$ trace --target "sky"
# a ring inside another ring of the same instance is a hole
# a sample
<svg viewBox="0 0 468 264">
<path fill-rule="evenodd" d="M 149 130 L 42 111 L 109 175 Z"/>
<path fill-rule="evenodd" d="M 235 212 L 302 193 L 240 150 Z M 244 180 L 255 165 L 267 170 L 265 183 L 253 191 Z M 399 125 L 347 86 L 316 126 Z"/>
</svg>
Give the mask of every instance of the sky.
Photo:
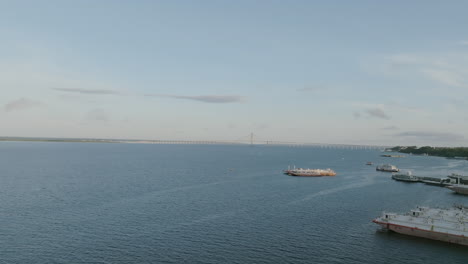
<svg viewBox="0 0 468 264">
<path fill-rule="evenodd" d="M 113 138 L 163 140 L 239 140 L 253 132 L 257 140 L 315 143 L 395 145 L 468 146 L 468 30 L 468 1 L 302 1 L 214 0 L 186 1 L 52 0 L 44 1 L 0 0 L 0 136 L 84 138 Z"/>
</svg>

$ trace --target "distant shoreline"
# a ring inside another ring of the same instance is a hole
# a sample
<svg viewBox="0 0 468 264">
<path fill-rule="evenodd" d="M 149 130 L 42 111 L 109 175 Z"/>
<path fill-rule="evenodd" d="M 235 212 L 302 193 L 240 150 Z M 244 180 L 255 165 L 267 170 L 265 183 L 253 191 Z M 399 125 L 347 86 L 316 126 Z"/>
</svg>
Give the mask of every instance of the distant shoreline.
<svg viewBox="0 0 468 264">
<path fill-rule="evenodd" d="M 66 142 L 87 143 L 127 143 L 124 141 L 128 141 L 130 140 L 126 140 L 104 139 L 90 139 L 82 138 L 84 139 L 76 138 L 36 138 L 16 137 L 0 137 L 0 142 L 3 141 L 15 141 L 36 142 Z"/>
<path fill-rule="evenodd" d="M 113 143 L 136 144 L 227 144 L 234 145 L 232 144 L 241 145 L 247 145 L 244 143 L 233 142 L 225 141 L 206 141 L 200 140 L 196 141 L 184 140 L 152 140 L 130 139 L 104 139 L 82 138 L 52 138 L 18 137 L 0 137 L 0 142 L 44 142 L 67 143 Z"/>
<path fill-rule="evenodd" d="M 133 139 L 110 139 L 88 138 L 57 138 L 35 137 L 14 137 L 0 136 L 0 142 L 47 142 L 66 143 L 64 142 L 73 143 L 118 143 L 141 144 L 181 144 L 204 145 L 244 145 L 242 146 L 261 145 L 277 146 L 310 147 L 332 148 L 351 149 L 373 149 L 382 151 L 389 148 L 389 146 L 373 145 L 338 144 L 318 143 L 306 143 L 282 141 L 240 141 L 218 140 L 155 140 Z"/>
<path fill-rule="evenodd" d="M 468 147 L 437 147 L 425 146 L 421 147 L 411 146 L 398 146 L 388 149 L 390 151 L 403 153 L 410 154 L 422 155 L 433 156 L 443 157 L 457 159 L 468 160 Z"/>
</svg>

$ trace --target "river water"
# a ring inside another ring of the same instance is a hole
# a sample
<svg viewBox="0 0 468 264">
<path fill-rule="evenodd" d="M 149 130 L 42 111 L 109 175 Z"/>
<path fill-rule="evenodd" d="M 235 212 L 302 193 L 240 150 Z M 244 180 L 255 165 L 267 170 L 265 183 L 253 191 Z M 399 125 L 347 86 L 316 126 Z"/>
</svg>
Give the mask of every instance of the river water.
<svg viewBox="0 0 468 264">
<path fill-rule="evenodd" d="M 366 162 L 391 163 L 403 169 L 411 169 L 415 175 L 440 177 L 453 173 L 468 174 L 468 161 L 422 156 L 408 156 L 404 158 L 380 158 L 381 152 L 374 150 L 328 149 L 310 147 L 186 145 L 0 142 L 0 263 L 425 263 L 468 263 L 468 248 L 456 245 L 380 231 L 371 221 L 383 211 L 405 212 L 417 206 L 446 207 L 456 204 L 468 204 L 468 196 L 456 195 L 446 188 L 392 181 L 388 173 L 374 171 L 376 166 L 365 166 Z M 339 174 L 335 177 L 307 178 L 286 176 L 280 172 L 289 165 L 314 168 L 332 168 Z"/>
</svg>

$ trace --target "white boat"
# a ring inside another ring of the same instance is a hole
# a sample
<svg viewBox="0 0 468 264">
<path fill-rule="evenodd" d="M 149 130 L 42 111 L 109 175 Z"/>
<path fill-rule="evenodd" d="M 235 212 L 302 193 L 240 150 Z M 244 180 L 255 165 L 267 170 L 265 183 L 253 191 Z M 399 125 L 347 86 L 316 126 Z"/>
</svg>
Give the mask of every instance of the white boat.
<svg viewBox="0 0 468 264">
<path fill-rule="evenodd" d="M 443 209 L 423 207 L 419 207 L 405 214 L 389 213 L 384 212 L 381 217 L 374 219 L 373 222 L 388 230 L 403 234 L 459 244 L 468 246 L 468 208 L 461 206 L 454 206 L 453 208 Z"/>
<path fill-rule="evenodd" d="M 468 195 L 468 185 L 458 184 L 454 184 L 452 185 L 446 186 L 446 188 L 450 189 L 455 192 L 461 194 Z"/>
<path fill-rule="evenodd" d="M 378 171 L 393 172 L 399 172 L 399 170 L 396 166 L 389 164 L 382 164 L 384 165 L 380 165 L 376 167 L 377 172 Z"/>
</svg>

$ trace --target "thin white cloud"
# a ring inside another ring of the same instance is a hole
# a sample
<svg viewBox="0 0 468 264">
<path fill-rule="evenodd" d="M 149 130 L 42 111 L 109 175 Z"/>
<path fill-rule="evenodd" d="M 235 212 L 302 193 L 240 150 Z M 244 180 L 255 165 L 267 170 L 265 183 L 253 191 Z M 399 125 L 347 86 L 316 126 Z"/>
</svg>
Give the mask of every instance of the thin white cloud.
<svg viewBox="0 0 468 264">
<path fill-rule="evenodd" d="M 461 41 L 460 41 L 456 44 L 464 46 L 468 46 L 468 40 L 463 40 Z"/>
<path fill-rule="evenodd" d="M 296 91 L 301 92 L 310 92 L 326 90 L 326 88 L 325 87 L 315 86 L 307 86 L 302 88 L 296 89 Z"/>
<path fill-rule="evenodd" d="M 21 98 L 10 102 L 6 104 L 4 108 L 6 112 L 17 111 L 22 110 L 39 107 L 43 106 L 44 104 L 38 101 L 31 100 L 26 98 Z"/>
<path fill-rule="evenodd" d="M 459 73 L 453 71 L 436 69 L 422 69 L 421 72 L 430 79 L 431 79 L 445 85 L 457 87 L 463 87 L 465 86 L 463 78 Z"/>
<path fill-rule="evenodd" d="M 145 96 L 160 97 L 164 97 L 176 99 L 182 99 L 191 100 L 208 103 L 232 103 L 241 102 L 245 100 L 245 97 L 241 96 L 233 95 L 212 95 L 190 96 L 173 95 L 151 94 L 145 94 Z"/>
<path fill-rule="evenodd" d="M 50 88 L 57 91 L 85 94 L 108 95 L 116 95 L 120 94 L 118 91 L 102 89 L 92 89 L 74 88 Z"/>
<path fill-rule="evenodd" d="M 421 53 L 407 54 L 403 53 L 380 57 L 380 59 L 367 66 L 369 71 L 375 72 L 375 69 L 380 69 L 377 71 L 393 78 L 397 78 L 401 80 L 407 80 L 413 82 L 418 80 L 428 80 L 438 85 L 442 84 L 444 89 L 449 88 L 467 88 L 468 86 L 468 72 L 468 53 L 464 52 L 447 52 L 443 53 Z M 427 90 L 427 84 L 420 88 Z"/>
<path fill-rule="evenodd" d="M 395 126 L 386 126 L 388 127 L 383 127 L 382 130 L 399 130 L 399 127 Z"/>
</svg>

